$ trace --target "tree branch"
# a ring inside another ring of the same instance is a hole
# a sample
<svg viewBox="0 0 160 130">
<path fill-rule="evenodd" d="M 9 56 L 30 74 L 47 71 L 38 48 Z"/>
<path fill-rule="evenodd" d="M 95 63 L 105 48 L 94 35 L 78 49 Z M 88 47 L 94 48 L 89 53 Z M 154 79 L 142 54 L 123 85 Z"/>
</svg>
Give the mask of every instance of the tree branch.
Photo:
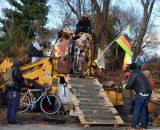
<svg viewBox="0 0 160 130">
<path fill-rule="evenodd" d="M 78 0 L 78 9 L 81 17 L 81 0 Z"/>
<path fill-rule="evenodd" d="M 143 0 L 142 0 L 141 1 L 141 2 L 144 8 L 145 4 Z"/>
<path fill-rule="evenodd" d="M 74 14 L 79 18 L 80 18 L 80 17 L 77 11 L 74 9 L 69 0 L 66 0 L 69 7 Z"/>
<path fill-rule="evenodd" d="M 155 0 L 153 0 L 151 3 L 149 10 L 149 18 L 151 14 L 153 9 L 153 6 L 155 2 Z"/>
<path fill-rule="evenodd" d="M 96 0 L 91 0 L 91 4 L 92 3 L 94 7 L 96 12 L 97 12 L 98 15 L 101 15 L 101 12 L 98 4 Z"/>
<path fill-rule="evenodd" d="M 109 9 L 110 0 L 104 0 L 103 5 L 103 14 L 105 22 L 107 21 L 107 20 Z"/>
</svg>

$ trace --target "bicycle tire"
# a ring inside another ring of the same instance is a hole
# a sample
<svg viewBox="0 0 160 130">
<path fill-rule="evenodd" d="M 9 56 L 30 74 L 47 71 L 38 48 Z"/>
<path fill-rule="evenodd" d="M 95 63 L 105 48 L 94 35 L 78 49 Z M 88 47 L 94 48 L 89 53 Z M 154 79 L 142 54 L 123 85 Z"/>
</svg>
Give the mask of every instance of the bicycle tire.
<svg viewBox="0 0 160 130">
<path fill-rule="evenodd" d="M 61 103 L 58 97 L 54 95 L 45 95 L 47 96 L 43 97 L 40 103 L 40 107 L 41 109 L 44 113 L 49 115 L 54 114 L 58 112 L 61 106 Z"/>
<path fill-rule="evenodd" d="M 20 93 L 20 99 L 19 112 L 20 113 L 26 112 L 29 108 L 30 106 L 30 100 L 29 96 L 22 93 Z"/>
</svg>

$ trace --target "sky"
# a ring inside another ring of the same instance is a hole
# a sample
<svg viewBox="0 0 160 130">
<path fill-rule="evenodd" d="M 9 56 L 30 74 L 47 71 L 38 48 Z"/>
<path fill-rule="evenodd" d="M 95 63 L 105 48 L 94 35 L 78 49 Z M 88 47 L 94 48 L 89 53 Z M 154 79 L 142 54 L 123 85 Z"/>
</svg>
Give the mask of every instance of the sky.
<svg viewBox="0 0 160 130">
<path fill-rule="evenodd" d="M 55 0 L 49 0 L 48 3 L 49 7 L 50 5 L 50 10 L 47 17 L 48 17 L 48 21 L 46 25 L 46 27 L 51 29 L 52 28 L 56 28 L 56 27 L 61 25 L 61 23 L 58 12 L 60 9 L 57 5 L 55 8 L 54 1 Z M 6 8 L 12 8 L 10 4 L 7 4 L 9 3 L 5 0 L 0 0 L 0 17 L 4 17 L 3 16 L 1 9 Z"/>
<path fill-rule="evenodd" d="M 49 0 L 48 3 L 49 7 L 50 5 L 50 10 L 48 14 L 48 22 L 46 26 L 48 28 L 56 28 L 56 27 L 61 25 L 61 21 L 59 17 L 59 13 L 60 7 L 56 5 L 56 6 L 55 8 L 54 0 Z"/>
<path fill-rule="evenodd" d="M 49 7 L 50 5 L 50 10 L 48 14 L 48 21 L 46 25 L 47 28 L 56 28 L 56 27 L 61 25 L 61 22 L 59 12 L 61 10 L 60 7 L 61 6 L 55 5 L 55 1 L 53 0 L 49 0 L 48 3 Z M 112 5 L 121 5 L 123 9 L 124 8 L 128 9 L 126 8 L 130 7 L 134 9 L 135 8 L 142 8 L 140 7 L 141 5 L 141 4 L 135 1 L 138 1 L 136 0 L 125 0 L 121 1 L 123 0 L 116 1 L 118 0 L 113 1 L 115 0 L 112 0 Z M 156 12 L 160 5 L 160 3 L 159 1 L 157 8 L 155 5 L 154 7 L 156 11 L 153 12 L 154 16 L 152 19 L 152 20 L 155 24 L 155 26 L 157 29 L 158 30 L 160 29 L 160 17 L 159 13 Z M 7 7 L 11 8 L 11 5 L 7 4 L 6 0 L 0 0 L 0 10 L 3 8 Z M 2 16 L 2 12 L 0 11 L 0 16 Z M 160 33 L 160 31 L 158 31 L 159 33 Z"/>
<path fill-rule="evenodd" d="M 48 21 L 45 27 L 50 29 L 55 28 L 61 26 L 61 19 L 59 14 L 61 9 L 58 5 L 55 5 L 55 1 L 53 0 L 49 0 L 48 3 L 49 7 L 50 5 L 50 10 L 48 14 Z M 120 8 L 126 8 L 126 10 L 129 6 L 130 7 L 134 9 L 136 8 L 140 8 L 139 10 L 141 11 L 142 10 L 141 7 L 142 9 L 141 5 L 142 6 L 141 4 L 136 1 L 138 0 L 122 0 L 124 1 L 120 0 L 112 0 L 112 5 L 119 5 L 123 6 Z M 159 40 L 160 38 L 160 30 L 159 32 L 160 28 L 160 16 L 158 12 L 157 14 L 157 10 L 159 10 L 160 12 L 159 8 L 160 10 L 159 6 L 160 8 L 160 1 L 157 6 L 155 4 L 154 7 L 154 11 L 152 12 L 154 16 L 155 17 L 152 17 L 151 21 L 153 22 L 155 26 L 154 26 L 157 31 L 157 35 L 159 35 Z M 6 0 L 0 0 L 0 10 L 7 7 L 10 8 L 11 8 L 11 5 L 7 4 Z M 3 14 L 2 16 L 2 11 L 0 11 L 0 15 L 2 18 Z M 157 48 L 160 49 L 160 46 Z M 142 13 L 142 12 L 138 12 L 141 13 Z"/>
</svg>

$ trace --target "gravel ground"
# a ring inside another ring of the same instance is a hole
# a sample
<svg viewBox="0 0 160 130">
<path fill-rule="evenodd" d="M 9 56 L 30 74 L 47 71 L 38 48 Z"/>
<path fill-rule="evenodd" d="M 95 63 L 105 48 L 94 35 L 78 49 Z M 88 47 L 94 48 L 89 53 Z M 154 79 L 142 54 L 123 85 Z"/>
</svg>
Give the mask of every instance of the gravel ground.
<svg viewBox="0 0 160 130">
<path fill-rule="evenodd" d="M 42 113 L 35 113 L 31 112 L 33 113 L 24 113 L 18 114 L 17 119 L 17 125 L 11 125 L 7 124 L 7 123 L 6 119 L 0 121 L 0 130 L 127 130 L 129 123 L 124 125 L 125 126 L 119 126 L 118 128 L 114 128 L 114 126 L 113 125 L 101 126 L 97 126 L 93 125 L 88 127 L 89 126 L 80 125 L 77 118 L 72 118 L 68 116 L 59 116 L 58 120 L 55 121 L 55 119 L 58 119 L 54 117 L 49 117 Z M 149 125 L 149 129 L 156 130 L 160 130 L 160 127 L 150 126 Z"/>
</svg>

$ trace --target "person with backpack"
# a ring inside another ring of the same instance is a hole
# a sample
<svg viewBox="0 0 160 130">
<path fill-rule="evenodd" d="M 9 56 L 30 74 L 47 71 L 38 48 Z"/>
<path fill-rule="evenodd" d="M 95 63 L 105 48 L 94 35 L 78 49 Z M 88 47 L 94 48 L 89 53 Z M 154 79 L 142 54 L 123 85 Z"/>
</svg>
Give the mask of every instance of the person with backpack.
<svg viewBox="0 0 160 130">
<path fill-rule="evenodd" d="M 25 87 L 26 85 L 24 79 L 20 70 L 20 66 L 22 65 L 22 61 L 18 60 L 15 60 L 13 64 L 12 73 L 12 84 L 9 84 L 7 91 L 7 106 L 8 104 L 7 111 L 7 118 L 8 124 L 16 124 L 16 115 L 19 107 L 20 101 L 20 93 L 21 87 Z"/>
<path fill-rule="evenodd" d="M 38 60 L 42 59 L 44 55 L 43 54 L 43 49 L 46 47 L 44 43 L 40 41 L 42 40 L 39 40 L 42 38 L 38 35 L 36 35 L 35 38 L 34 42 L 33 40 L 30 47 L 28 51 L 29 58 L 30 56 L 31 58 L 31 63 L 37 62 Z"/>
</svg>

